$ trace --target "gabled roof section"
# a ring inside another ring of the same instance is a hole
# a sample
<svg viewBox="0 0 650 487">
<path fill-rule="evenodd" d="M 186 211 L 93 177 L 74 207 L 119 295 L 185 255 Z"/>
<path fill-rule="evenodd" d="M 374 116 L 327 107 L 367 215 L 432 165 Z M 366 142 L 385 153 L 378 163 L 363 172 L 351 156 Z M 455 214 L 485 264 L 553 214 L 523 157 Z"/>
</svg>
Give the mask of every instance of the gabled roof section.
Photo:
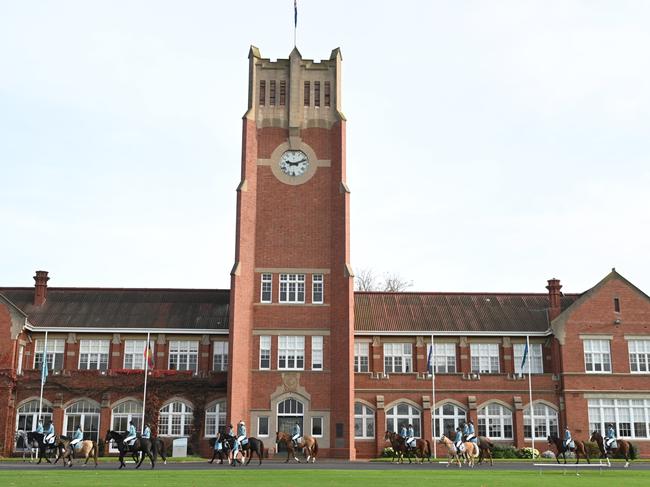
<svg viewBox="0 0 650 487">
<path fill-rule="evenodd" d="M 469 293 L 405 293 L 355 292 L 355 333 L 437 333 L 454 335 L 473 334 L 548 334 L 550 327 L 548 316 L 548 294 Z M 564 295 L 562 302 L 563 307 L 568 306 L 576 299 L 578 295 Z"/>
<path fill-rule="evenodd" d="M 0 292 L 11 301 L 26 315 L 30 324 L 36 327 L 79 328 L 133 328 L 162 329 L 169 328 L 195 330 L 209 329 L 224 330 L 228 329 L 229 299 L 229 290 L 173 289 L 116 289 L 94 288 L 48 288 L 47 299 L 42 306 L 33 306 L 33 288 L 0 288 Z"/>
</svg>

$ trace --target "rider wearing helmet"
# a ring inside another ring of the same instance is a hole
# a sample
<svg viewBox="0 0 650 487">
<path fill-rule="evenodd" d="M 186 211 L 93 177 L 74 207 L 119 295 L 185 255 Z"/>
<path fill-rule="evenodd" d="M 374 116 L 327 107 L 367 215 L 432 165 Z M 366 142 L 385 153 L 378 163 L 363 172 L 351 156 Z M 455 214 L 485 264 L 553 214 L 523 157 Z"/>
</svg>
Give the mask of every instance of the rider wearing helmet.
<svg viewBox="0 0 650 487">
<path fill-rule="evenodd" d="M 127 436 L 124 440 L 125 445 L 131 447 L 135 441 L 137 434 L 135 426 L 133 421 L 131 420 L 129 423 L 129 427 L 128 429 Z"/>
<path fill-rule="evenodd" d="M 412 443 L 413 443 L 415 438 L 414 429 L 412 424 L 409 424 L 408 426 L 406 438 L 406 443 L 407 447 L 413 447 Z"/>
<path fill-rule="evenodd" d="M 564 447 L 567 449 L 569 449 L 572 442 L 572 438 L 571 433 L 568 427 L 568 426 L 565 427 L 564 440 Z"/>
<path fill-rule="evenodd" d="M 472 420 L 470 419 L 466 425 L 465 424 L 466 430 L 466 432 L 464 432 L 466 436 L 466 440 L 464 441 L 468 441 L 476 444 L 478 441 L 478 439 L 475 434 L 475 428 Z"/>
<path fill-rule="evenodd" d="M 54 443 L 55 431 L 54 426 L 52 421 L 50 421 L 47 429 L 45 432 L 45 436 L 43 440 L 45 444 L 52 444 Z"/>
<path fill-rule="evenodd" d="M 605 446 L 607 450 L 611 450 L 612 449 L 612 445 L 615 443 L 616 439 L 616 434 L 614 428 L 612 424 L 608 424 L 605 437 Z"/>
<path fill-rule="evenodd" d="M 144 439 L 151 439 L 151 431 L 149 423 L 145 424 L 145 427 L 141 436 Z"/>
<path fill-rule="evenodd" d="M 292 439 L 294 447 L 296 449 L 298 445 L 298 441 L 301 435 L 301 430 L 300 426 L 298 422 L 296 422 L 293 428 L 292 433 Z"/>
<path fill-rule="evenodd" d="M 70 445 L 73 449 L 77 448 L 77 446 L 83 439 L 83 433 L 80 424 L 74 434 L 72 441 L 71 440 Z"/>
<path fill-rule="evenodd" d="M 455 436 L 454 440 L 454 444 L 456 448 L 459 452 L 462 451 L 462 431 L 460 427 L 457 427 Z"/>
</svg>

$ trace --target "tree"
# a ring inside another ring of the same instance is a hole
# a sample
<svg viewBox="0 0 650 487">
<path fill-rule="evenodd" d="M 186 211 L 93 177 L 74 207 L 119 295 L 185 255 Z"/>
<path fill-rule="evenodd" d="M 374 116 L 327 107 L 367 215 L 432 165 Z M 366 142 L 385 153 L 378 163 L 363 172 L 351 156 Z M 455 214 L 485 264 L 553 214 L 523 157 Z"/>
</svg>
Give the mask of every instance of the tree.
<svg viewBox="0 0 650 487">
<path fill-rule="evenodd" d="M 373 270 L 369 268 L 363 268 L 358 271 L 355 276 L 355 290 L 360 291 L 403 292 L 413 286 L 413 282 L 403 279 L 399 274 L 385 272 L 381 280 L 378 278 Z"/>
</svg>

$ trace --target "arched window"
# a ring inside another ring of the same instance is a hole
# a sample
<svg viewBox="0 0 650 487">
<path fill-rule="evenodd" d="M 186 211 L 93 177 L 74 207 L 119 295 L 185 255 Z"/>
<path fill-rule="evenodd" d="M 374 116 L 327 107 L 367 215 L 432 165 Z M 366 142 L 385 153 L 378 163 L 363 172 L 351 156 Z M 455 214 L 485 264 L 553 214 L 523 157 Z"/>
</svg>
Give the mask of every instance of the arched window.
<svg viewBox="0 0 650 487">
<path fill-rule="evenodd" d="M 478 410 L 478 429 L 479 435 L 488 436 L 493 439 L 512 439 L 513 430 L 512 423 L 512 414 L 511 410 L 498 403 L 491 403 Z"/>
<path fill-rule="evenodd" d="M 420 438 L 421 434 L 421 411 L 417 408 L 406 403 L 401 403 L 392 407 L 386 411 L 387 430 L 399 433 L 402 425 L 407 426 L 411 423 L 413 425 L 415 436 Z"/>
<path fill-rule="evenodd" d="M 131 400 L 122 402 L 112 409 L 112 429 L 116 431 L 125 432 L 128 430 L 129 424 L 132 420 L 134 423 L 137 431 L 140 432 L 142 427 L 142 403 Z"/>
<path fill-rule="evenodd" d="M 303 404 L 299 401 L 295 399 L 286 399 L 278 404 L 278 415 L 289 415 L 302 416 L 304 413 L 304 408 Z"/>
<path fill-rule="evenodd" d="M 355 438 L 375 438 L 375 414 L 373 409 L 366 405 L 360 402 L 355 402 L 354 408 L 355 432 Z"/>
<path fill-rule="evenodd" d="M 456 428 L 462 426 L 466 420 L 466 411 L 461 407 L 453 403 L 447 403 L 435 409 L 435 421 L 432 429 L 434 438 L 438 438 L 445 434 L 448 437 L 453 438 Z"/>
<path fill-rule="evenodd" d="M 28 432 L 36 430 L 37 426 L 40 402 L 36 399 L 23 404 L 17 409 L 16 420 L 16 430 L 20 429 Z M 52 421 L 52 408 L 44 402 L 42 408 L 42 417 L 44 426 L 48 423 Z M 21 437 L 19 438 L 15 446 L 16 450 L 25 448 Z"/>
<path fill-rule="evenodd" d="M 303 403 L 293 398 L 290 398 L 278 403 L 277 408 L 277 425 L 278 431 L 282 431 L 287 433 L 291 433 L 296 423 L 299 425 L 303 434 L 309 433 L 305 431 L 305 425 L 303 424 L 304 416 L 304 407 Z"/>
<path fill-rule="evenodd" d="M 193 420 L 193 408 L 184 402 L 180 401 L 174 401 L 162 407 L 160 411 L 158 430 L 159 435 L 172 436 L 188 436 L 190 432 L 190 428 Z"/>
<path fill-rule="evenodd" d="M 217 431 L 224 431 L 226 426 L 226 418 L 227 410 L 226 401 L 218 401 L 206 409 L 205 416 L 205 437 L 216 436 Z"/>
<path fill-rule="evenodd" d="M 82 400 L 72 404 L 65 409 L 64 426 L 65 434 L 71 437 L 76 432 L 77 427 L 81 426 L 84 440 L 91 440 L 98 441 L 99 437 L 100 408 L 98 404 L 93 401 L 86 400 Z"/>
<path fill-rule="evenodd" d="M 533 406 L 533 415 L 535 426 L 535 439 L 547 439 L 547 437 L 552 435 L 559 436 L 558 425 L 558 415 L 557 411 L 545 404 L 541 403 L 535 403 Z M 530 405 L 523 410 L 524 428 L 524 436 L 527 440 L 531 438 L 531 428 Z"/>
</svg>

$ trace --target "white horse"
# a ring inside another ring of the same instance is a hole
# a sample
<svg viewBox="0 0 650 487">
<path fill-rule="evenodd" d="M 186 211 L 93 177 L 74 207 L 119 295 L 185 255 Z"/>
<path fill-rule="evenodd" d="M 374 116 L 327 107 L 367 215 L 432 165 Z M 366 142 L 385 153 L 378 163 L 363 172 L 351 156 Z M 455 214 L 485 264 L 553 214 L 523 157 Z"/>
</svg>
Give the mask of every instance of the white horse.
<svg viewBox="0 0 650 487">
<path fill-rule="evenodd" d="M 24 430 L 18 429 L 15 434 L 15 438 L 16 444 L 20 438 L 23 443 L 23 449 L 22 456 L 24 463 L 26 460 L 26 451 L 29 450 L 30 457 L 29 462 L 32 463 L 37 457 L 38 448 L 38 444 L 35 440 L 30 444 L 28 433 Z"/>
</svg>

